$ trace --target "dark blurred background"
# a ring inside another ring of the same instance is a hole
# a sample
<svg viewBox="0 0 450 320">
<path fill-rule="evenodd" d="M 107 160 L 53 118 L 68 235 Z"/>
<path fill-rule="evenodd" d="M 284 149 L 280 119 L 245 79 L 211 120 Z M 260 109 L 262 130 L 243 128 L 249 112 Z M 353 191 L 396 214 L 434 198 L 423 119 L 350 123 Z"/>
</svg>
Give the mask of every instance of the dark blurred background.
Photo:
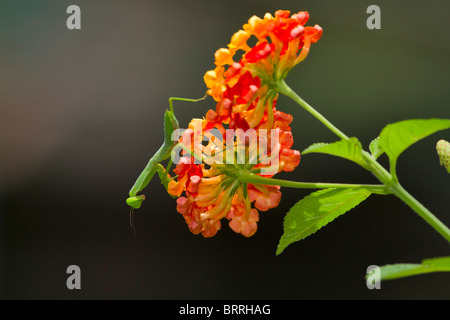
<svg viewBox="0 0 450 320">
<path fill-rule="evenodd" d="M 254 14 L 260 16 L 278 9 L 307 10 L 312 15 L 308 25 L 320 24 L 324 29 L 324 36 L 312 49 L 306 61 L 292 71 L 287 80 L 291 87 L 350 136 L 357 136 L 366 147 L 387 123 L 412 118 L 449 117 L 450 6 L 448 0 L 418 1 L 295 1 L 281 0 L 99 1 L 38 1 L 2 0 L 0 14 L 0 195 L 1 238 L 0 259 L 0 296 L 5 299 L 450 299 L 450 274 L 431 274 L 382 283 L 382 290 L 367 290 L 364 278 L 367 266 L 401 262 L 419 262 L 424 258 L 449 255 L 449 244 L 406 206 L 395 198 L 372 195 L 368 200 L 305 240 L 291 245 L 280 257 L 274 254 L 282 231 L 283 216 L 292 205 L 311 191 L 284 188 L 281 206 L 261 214 L 258 232 L 250 239 L 234 233 L 225 222 L 217 236 L 207 239 L 190 233 L 181 215 L 176 212 L 176 204 L 156 179 L 146 190 L 147 199 L 136 215 L 136 238 L 130 228 L 125 201 L 128 191 L 152 154 L 157 150 L 163 139 L 162 121 L 168 98 L 174 96 L 197 98 L 204 94 L 203 73 L 213 68 L 214 52 L 228 43 L 232 35 Z M 449 176 L 439 163 L 435 150 L 437 140 L 450 138 L 449 131 L 438 133 L 416 144 L 400 157 L 398 172 L 403 186 L 449 226 Z M 295 172 L 277 176 L 291 180 L 366 183 L 377 183 L 371 175 L 353 164 L 334 157 L 312 154 L 304 157 Z M 277 107 L 294 115 L 293 129 L 296 149 L 302 150 L 314 142 L 331 142 L 337 139 L 315 119 L 283 96 Z M 182 126 L 186 126 L 190 118 L 202 116 L 215 103 L 210 98 L 200 103 L 175 102 L 175 110 Z M 72 4 L 81 6 L 82 30 L 70 32 L 66 27 L 66 8 Z M 81 268 L 81 290 L 66 289 L 66 268 L 73 263 Z M 373 3 L 381 7 L 381 30 L 368 30 L 366 8 Z"/>
</svg>

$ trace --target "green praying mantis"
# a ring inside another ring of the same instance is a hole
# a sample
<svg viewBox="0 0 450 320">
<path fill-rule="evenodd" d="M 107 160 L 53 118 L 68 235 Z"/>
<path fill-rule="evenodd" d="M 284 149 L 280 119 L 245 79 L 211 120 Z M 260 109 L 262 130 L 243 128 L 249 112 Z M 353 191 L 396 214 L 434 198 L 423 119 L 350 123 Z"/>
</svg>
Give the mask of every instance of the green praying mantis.
<svg viewBox="0 0 450 320">
<path fill-rule="evenodd" d="M 169 98 L 169 105 L 170 109 L 165 111 L 164 118 L 164 141 L 162 145 L 154 155 L 150 159 L 132 187 L 129 192 L 129 196 L 126 200 L 127 205 L 131 207 L 130 212 L 130 225 L 135 233 L 134 220 L 134 210 L 140 208 L 145 199 L 145 195 L 138 195 L 150 182 L 155 174 L 157 172 L 161 182 L 165 187 L 167 189 L 169 182 L 175 178 L 168 178 L 168 173 L 172 164 L 172 159 L 170 159 L 167 165 L 167 168 L 161 165 L 161 162 L 170 158 L 172 151 L 178 143 L 178 141 L 173 139 L 172 136 L 175 130 L 179 129 L 179 123 L 174 113 L 173 105 L 173 101 L 197 102 L 205 99 L 206 95 L 199 99 L 191 99 L 175 97 Z"/>
</svg>

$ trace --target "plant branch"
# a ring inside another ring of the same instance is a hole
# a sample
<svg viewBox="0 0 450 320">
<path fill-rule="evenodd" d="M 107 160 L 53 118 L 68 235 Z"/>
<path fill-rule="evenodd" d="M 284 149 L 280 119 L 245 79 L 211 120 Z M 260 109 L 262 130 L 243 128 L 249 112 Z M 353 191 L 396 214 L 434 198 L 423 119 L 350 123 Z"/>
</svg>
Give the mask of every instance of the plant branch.
<svg viewBox="0 0 450 320">
<path fill-rule="evenodd" d="M 378 163 L 375 158 L 363 149 L 362 154 L 364 159 L 369 165 L 368 170 L 372 172 L 384 185 L 380 186 L 374 185 L 355 185 L 355 187 L 361 187 L 366 186 L 371 187 L 374 193 L 389 194 L 393 194 L 403 201 L 448 241 L 450 242 L 450 229 L 446 226 L 435 216 L 401 186 L 398 181 L 396 170 L 395 162 L 391 162 L 391 173 Z M 293 91 L 284 81 L 280 81 L 275 87 L 279 92 L 289 97 L 311 114 L 341 139 L 347 140 L 350 138 L 336 127 L 316 110 Z M 295 182 L 282 182 L 284 186 L 301 188 L 305 187 L 316 188 L 332 188 L 332 185 L 336 188 L 350 186 L 345 184 L 324 184 L 316 183 L 311 184 Z M 270 180 L 276 181 L 275 178 Z"/>
<path fill-rule="evenodd" d="M 305 189 L 315 189 L 338 188 L 364 188 L 374 193 L 379 194 L 383 194 L 385 195 L 390 193 L 384 185 L 364 184 L 356 184 L 334 183 L 317 183 L 301 182 L 285 180 L 264 177 L 256 174 L 250 173 L 242 173 L 236 178 L 241 182 L 259 184 L 269 185 L 273 185 L 285 187 Z"/>
<path fill-rule="evenodd" d="M 286 84 L 284 80 L 279 82 L 275 88 L 280 93 L 284 94 L 292 99 L 321 122 L 329 129 L 339 137 L 342 139 L 347 140 L 350 138 L 346 135 L 336 127 L 315 109 L 311 106 L 305 101 L 294 91 Z"/>
<path fill-rule="evenodd" d="M 439 233 L 448 241 L 450 242 L 450 229 L 444 224 L 426 208 L 418 201 L 411 195 L 397 182 L 392 188 L 392 193 L 402 200 L 422 218 L 428 223 Z"/>
</svg>

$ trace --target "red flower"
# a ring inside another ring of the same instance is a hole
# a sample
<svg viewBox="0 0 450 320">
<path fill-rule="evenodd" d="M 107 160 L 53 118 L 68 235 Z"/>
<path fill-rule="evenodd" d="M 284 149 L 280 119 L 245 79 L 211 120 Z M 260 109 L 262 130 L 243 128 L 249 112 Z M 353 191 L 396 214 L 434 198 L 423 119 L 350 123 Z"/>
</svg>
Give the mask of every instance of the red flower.
<svg viewBox="0 0 450 320">
<path fill-rule="evenodd" d="M 231 114 L 239 113 L 242 121 L 252 128 L 258 125 L 265 111 L 270 112 L 278 97 L 275 87 L 277 82 L 282 81 L 293 67 L 305 59 L 309 51 L 311 44 L 317 42 L 322 35 L 322 28 L 317 25 L 313 27 L 304 26 L 309 18 L 308 12 L 300 12 L 290 16 L 290 12 L 285 10 L 278 10 L 274 16 L 267 13 L 263 19 L 253 16 L 243 28 L 234 34 L 227 48 L 220 48 L 215 55 L 215 69 L 206 72 L 204 79 L 208 89 L 208 93 L 217 101 L 216 110 L 209 110 L 206 119 L 213 124 L 228 123 L 232 118 Z M 252 35 L 258 39 L 256 45 L 251 48 L 247 43 Z M 235 61 L 234 58 L 239 50 L 245 51 L 243 55 Z M 273 117 L 269 116 L 268 127 L 272 127 L 271 121 Z"/>
</svg>

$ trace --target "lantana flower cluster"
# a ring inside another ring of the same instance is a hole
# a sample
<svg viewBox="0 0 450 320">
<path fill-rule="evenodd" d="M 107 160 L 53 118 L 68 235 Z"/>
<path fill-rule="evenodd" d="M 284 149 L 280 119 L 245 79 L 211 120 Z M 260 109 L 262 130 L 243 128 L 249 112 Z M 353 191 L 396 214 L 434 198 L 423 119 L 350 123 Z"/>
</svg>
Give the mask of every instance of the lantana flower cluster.
<svg viewBox="0 0 450 320">
<path fill-rule="evenodd" d="M 291 115 L 278 111 L 276 105 L 278 96 L 276 85 L 284 79 L 292 68 L 306 58 L 311 45 L 319 40 L 323 30 L 318 26 L 310 27 L 305 25 L 309 18 L 308 12 L 301 12 L 291 15 L 289 11 L 279 10 L 274 15 L 266 14 L 263 19 L 253 16 L 243 28 L 234 34 L 227 48 L 218 49 L 215 55 L 215 69 L 206 72 L 204 78 L 209 94 L 216 102 L 216 110 L 209 110 L 203 119 L 193 119 L 180 139 L 184 151 L 174 170 L 176 177 L 169 182 L 168 189 L 169 194 L 177 197 L 177 211 L 182 214 L 191 232 L 206 237 L 213 237 L 221 227 L 221 219 L 227 219 L 232 230 L 247 237 L 251 236 L 256 232 L 260 211 L 266 211 L 277 206 L 281 198 L 280 186 L 244 182 L 239 178 L 246 174 L 253 174 L 270 177 L 281 171 L 293 171 L 300 163 L 300 152 L 293 149 L 293 138 L 290 125 L 293 119 Z M 253 151 L 262 145 L 266 147 L 264 156 Z M 241 139 L 233 139 L 237 132 L 245 133 L 252 132 Z M 254 37 L 257 41 L 252 47 L 248 44 Z M 213 134 L 213 130 L 221 133 L 221 139 Z M 223 161 L 211 161 L 221 155 Z M 209 140 L 207 145 L 201 144 L 204 139 Z"/>
<path fill-rule="evenodd" d="M 234 34 L 227 48 L 221 48 L 215 52 L 215 69 L 206 72 L 204 79 L 208 89 L 208 94 L 212 96 L 217 103 L 216 110 L 210 110 L 206 116 L 208 121 L 218 123 L 237 122 L 239 126 L 253 128 L 259 124 L 265 112 L 269 113 L 267 127 L 271 128 L 273 119 L 272 108 L 278 96 L 275 85 L 285 78 L 291 69 L 307 57 L 311 44 L 317 42 L 322 34 L 322 28 L 317 25 L 313 27 L 304 26 L 309 18 L 308 12 L 301 12 L 291 15 L 289 11 L 280 10 L 275 13 L 275 17 L 268 13 L 262 19 L 254 15 L 243 28 Z M 252 47 L 247 44 L 252 36 L 257 39 L 257 43 Z M 236 58 L 242 52 L 241 58 Z"/>
</svg>

